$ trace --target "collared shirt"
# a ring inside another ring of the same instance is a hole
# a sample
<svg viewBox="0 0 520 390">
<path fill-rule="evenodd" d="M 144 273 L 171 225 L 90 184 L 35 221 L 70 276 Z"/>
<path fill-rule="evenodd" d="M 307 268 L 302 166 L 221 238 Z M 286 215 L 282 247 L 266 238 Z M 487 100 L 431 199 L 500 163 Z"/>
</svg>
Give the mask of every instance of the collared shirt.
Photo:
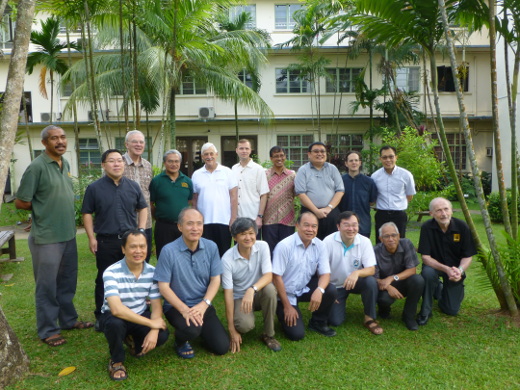
<svg viewBox="0 0 520 390">
<path fill-rule="evenodd" d="M 418 250 L 422 255 L 428 255 L 440 263 L 450 267 L 460 267 L 460 260 L 477 254 L 474 242 L 469 227 L 464 221 L 452 217 L 450 223 L 446 232 L 443 232 L 439 225 L 433 218 L 424 222 L 421 228 Z"/>
<path fill-rule="evenodd" d="M 265 274 L 272 272 L 272 268 L 269 245 L 263 241 L 257 241 L 251 249 L 250 259 L 246 259 L 239 254 L 238 244 L 226 251 L 222 258 L 223 269 L 222 278 L 222 285 L 223 289 L 232 289 L 233 293 L 234 299 L 238 299 L 242 298 L 247 290 Z"/>
<path fill-rule="evenodd" d="M 218 164 L 216 168 L 213 172 L 208 171 L 204 166 L 194 172 L 192 178 L 194 193 L 198 194 L 197 205 L 198 210 L 204 215 L 204 224 L 221 224 L 228 225 L 231 218 L 231 208 L 230 195 L 229 191 L 237 186 L 237 180 L 230 168 Z"/>
<path fill-rule="evenodd" d="M 266 206 L 264 213 L 263 222 L 264 225 L 280 224 L 290 226 L 295 226 L 295 220 L 294 199 L 295 195 L 294 190 L 294 182 L 296 175 L 295 171 L 288 169 L 284 167 L 283 171 L 279 174 L 273 168 L 265 170 L 270 191 L 268 195 Z"/>
<path fill-rule="evenodd" d="M 217 246 L 214 242 L 203 238 L 199 239 L 199 246 L 195 252 L 190 251 L 184 242 L 183 237 L 179 238 L 163 247 L 158 260 L 154 276 L 154 280 L 169 283 L 170 287 L 180 300 L 184 302 L 187 306 L 191 307 L 201 302 L 208 288 L 211 278 L 222 274 L 222 265 Z M 164 307 L 164 313 L 171 308 L 171 304 L 165 300 Z"/>
<path fill-rule="evenodd" d="M 129 230 L 137 228 L 137 210 L 145 209 L 148 205 L 137 183 L 123 176 L 118 185 L 108 176 L 103 177 L 92 183 L 86 188 L 81 212 L 85 214 L 94 214 L 94 232 L 98 234 L 110 235 L 121 234 Z"/>
<path fill-rule="evenodd" d="M 383 279 L 389 276 L 398 274 L 408 269 L 419 266 L 419 262 L 414 245 L 408 238 L 401 238 L 395 253 L 389 253 L 383 243 L 378 243 L 374 248 L 377 264 L 375 277 L 379 279 Z"/>
<path fill-rule="evenodd" d="M 191 179 L 179 171 L 179 175 L 174 182 L 167 173 L 163 171 L 160 174 L 153 178 L 150 184 L 150 201 L 155 204 L 155 217 L 158 219 L 168 221 L 172 223 L 178 222 L 178 216 L 181 210 L 189 206 L 189 201 L 193 196 L 193 185 Z"/>
<path fill-rule="evenodd" d="M 236 177 L 238 182 L 238 217 L 246 217 L 255 220 L 259 213 L 260 201 L 260 197 L 269 192 L 269 188 L 266 176 L 265 175 L 264 168 L 251 159 L 245 167 L 238 163 L 232 166 L 232 170 Z"/>
<path fill-rule="evenodd" d="M 331 278 L 330 282 L 338 288 L 342 288 L 347 277 L 354 271 L 374 266 L 376 265 L 376 260 L 372 244 L 370 240 L 364 236 L 357 234 L 354 238 L 353 244 L 347 248 L 343 242 L 339 230 L 327 236 L 323 241 L 328 250 L 328 261 L 330 264 L 331 274 Z"/>
<path fill-rule="evenodd" d="M 142 158 L 140 159 L 140 163 L 136 164 L 131 158 L 128 152 L 123 155 L 124 165 L 124 176 L 138 183 L 140 187 L 148 206 L 148 213 L 147 217 L 146 228 L 148 229 L 152 227 L 152 222 L 150 202 L 150 195 L 149 188 L 151 181 L 153 177 L 153 172 L 151 164 L 146 159 Z"/>
<path fill-rule="evenodd" d="M 336 166 L 326 162 L 321 169 L 317 169 L 309 162 L 298 169 L 295 180 L 295 192 L 297 195 L 302 194 L 306 194 L 314 205 L 318 208 L 326 208 L 334 196 L 336 192 L 344 192 L 344 185 L 340 174 Z"/>
<path fill-rule="evenodd" d="M 372 174 L 372 178 L 377 186 L 378 192 L 376 207 L 379 210 L 399 210 L 403 211 L 407 209 L 408 205 L 407 196 L 415 195 L 416 193 L 413 175 L 407 170 L 398 166 L 395 166 L 391 174 L 387 173 L 384 168 L 381 168 Z"/>
<path fill-rule="evenodd" d="M 147 308 L 146 298 L 152 300 L 161 298 L 157 283 L 153 279 L 155 267 L 145 262 L 143 264 L 143 269 L 138 278 L 130 271 L 126 262 L 126 258 L 124 258 L 108 267 L 103 274 L 104 292 L 104 303 L 101 309 L 101 313 L 110 312 L 110 307 L 106 299 L 113 296 L 119 296 L 123 305 L 124 305 L 137 314 L 142 314 Z"/>
<path fill-rule="evenodd" d="M 62 167 L 60 170 L 59 164 L 44 152 L 29 165 L 23 175 L 16 197 L 22 201 L 33 203 L 31 212 L 33 221 L 30 234 L 34 239 L 36 244 L 50 244 L 72 240 L 76 235 L 75 213 L 74 202 L 75 198 L 68 160 L 62 159 Z"/>
<path fill-rule="evenodd" d="M 353 177 L 347 173 L 341 177 L 345 188 L 345 192 L 338 206 L 340 211 L 351 211 L 355 212 L 359 220 L 359 233 L 366 237 L 370 237 L 371 229 L 370 203 L 376 202 L 378 191 L 373 179 L 363 174 L 358 174 Z"/>
<path fill-rule="evenodd" d="M 330 273 L 330 266 L 328 260 L 327 248 L 322 241 L 317 238 L 313 239 L 307 248 L 304 245 L 299 236 L 298 232 L 295 233 L 279 242 L 274 251 L 273 256 L 273 273 L 282 276 L 287 296 L 291 305 L 297 305 L 297 297 L 309 291 L 307 285 L 317 271 L 320 275 Z"/>
</svg>

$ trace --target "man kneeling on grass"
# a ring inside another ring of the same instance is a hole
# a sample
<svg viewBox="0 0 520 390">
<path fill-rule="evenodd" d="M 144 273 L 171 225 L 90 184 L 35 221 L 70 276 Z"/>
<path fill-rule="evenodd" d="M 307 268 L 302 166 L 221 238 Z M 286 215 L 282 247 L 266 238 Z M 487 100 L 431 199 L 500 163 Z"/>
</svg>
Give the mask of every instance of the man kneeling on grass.
<svg viewBox="0 0 520 390">
<path fill-rule="evenodd" d="M 230 335 L 230 348 L 232 353 L 239 352 L 242 341 L 241 334 L 247 333 L 255 327 L 255 318 L 254 311 L 262 310 L 264 322 L 264 332 L 260 338 L 272 351 L 281 351 L 280 343 L 274 338 L 274 321 L 277 304 L 277 292 L 272 282 L 272 268 L 269 245 L 265 242 L 256 240 L 258 229 L 255 221 L 249 218 L 237 218 L 231 226 L 231 233 L 236 243 L 234 247 L 227 250 L 222 259 L 223 265 L 222 284 L 224 291 L 227 318 Z"/>
<path fill-rule="evenodd" d="M 117 382 L 127 378 L 126 370 L 123 364 L 125 359 L 124 343 L 129 346 L 131 354 L 137 357 L 141 357 L 156 347 L 165 343 L 169 334 L 164 320 L 160 295 L 157 283 L 153 281 L 154 267 L 145 262 L 147 251 L 147 243 L 145 234 L 139 230 L 132 230 L 125 233 L 122 238 L 122 250 L 125 257 L 105 270 L 103 277 L 105 302 L 101 309 L 100 326 L 108 342 L 111 356 L 108 367 L 109 377 Z M 146 298 L 150 299 L 152 312 L 150 312 L 146 302 Z"/>
</svg>

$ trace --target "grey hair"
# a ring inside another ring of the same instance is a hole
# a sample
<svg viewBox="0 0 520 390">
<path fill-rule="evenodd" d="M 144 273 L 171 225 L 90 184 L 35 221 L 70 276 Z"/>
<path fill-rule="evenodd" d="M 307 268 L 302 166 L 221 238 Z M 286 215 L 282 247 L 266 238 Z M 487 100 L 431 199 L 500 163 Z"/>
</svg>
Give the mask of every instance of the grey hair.
<svg viewBox="0 0 520 390">
<path fill-rule="evenodd" d="M 378 231 L 379 235 L 379 237 L 382 237 L 382 232 L 384 227 L 389 226 L 394 227 L 395 230 L 397 234 L 400 234 L 397 225 L 393 222 L 386 222 L 380 227 Z"/>
<path fill-rule="evenodd" d="M 253 228 L 255 234 L 258 234 L 258 229 L 257 225 L 255 221 L 249 218 L 244 217 L 240 217 L 235 220 L 231 226 L 230 230 L 232 237 L 236 237 L 239 234 L 249 230 L 249 229 Z"/>
<path fill-rule="evenodd" d="M 218 151 L 216 147 L 213 143 L 208 142 L 204 144 L 203 144 L 201 148 L 201 155 L 204 154 L 205 151 L 210 148 L 214 148 L 215 152 L 218 153 Z"/>
<path fill-rule="evenodd" d="M 442 197 L 437 197 L 432 200 L 429 205 L 429 211 L 432 212 L 435 204 L 436 203 L 441 200 L 448 202 L 450 209 L 453 210 L 452 202 L 447 199 Z"/>
<path fill-rule="evenodd" d="M 125 143 L 128 142 L 129 138 L 134 135 L 139 134 L 145 138 L 143 133 L 141 131 L 134 129 L 136 130 L 132 130 L 126 133 L 125 139 Z"/>
<path fill-rule="evenodd" d="M 184 207 L 180 212 L 178 216 L 178 224 L 180 224 L 182 225 L 184 217 L 187 211 L 192 210 L 196 211 L 198 213 L 202 216 L 204 222 L 204 217 L 202 213 L 198 210 L 194 208 L 188 207 Z"/>
<path fill-rule="evenodd" d="M 175 154 L 179 156 L 181 163 L 182 161 L 182 155 L 178 150 L 174 149 L 169 149 L 171 150 L 166 151 L 164 155 L 163 156 L 163 162 L 166 162 L 167 157 L 171 154 Z"/>
<path fill-rule="evenodd" d="M 49 136 L 49 131 L 58 129 L 60 130 L 64 130 L 60 127 L 55 125 L 47 125 L 41 132 L 41 140 L 46 140 Z"/>
</svg>

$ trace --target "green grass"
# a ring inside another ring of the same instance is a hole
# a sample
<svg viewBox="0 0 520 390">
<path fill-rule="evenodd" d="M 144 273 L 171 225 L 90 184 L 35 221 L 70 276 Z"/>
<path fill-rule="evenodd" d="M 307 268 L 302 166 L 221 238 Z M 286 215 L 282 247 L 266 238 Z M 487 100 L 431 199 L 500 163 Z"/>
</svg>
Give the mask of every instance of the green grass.
<svg viewBox="0 0 520 390">
<path fill-rule="evenodd" d="M 22 381 L 8 389 L 104 389 L 121 388 L 144 389 L 304 389 L 408 389 L 412 388 L 451 389 L 507 389 L 520 388 L 520 329 L 512 325 L 507 317 L 497 315 L 498 304 L 492 291 L 482 288 L 476 279 L 483 274 L 480 265 L 476 263 L 469 269 L 466 287 L 466 296 L 459 317 L 449 317 L 436 310 L 428 325 L 415 332 L 409 332 L 399 320 L 403 303 L 398 301 L 393 307 L 393 319 L 379 321 L 386 332 L 381 336 L 372 336 L 362 325 L 363 317 L 360 296 L 351 296 L 348 301 L 346 323 L 336 329 L 338 334 L 335 338 L 327 338 L 311 332 L 300 342 L 291 342 L 282 335 L 277 323 L 278 338 L 284 349 L 278 353 L 270 352 L 258 339 L 261 332 L 261 319 L 258 314 L 257 329 L 245 335 L 241 353 L 217 357 L 207 352 L 198 341 L 193 342 L 196 355 L 194 360 L 182 360 L 173 353 L 173 337 L 163 346 L 141 359 L 127 357 L 128 381 L 116 383 L 109 380 L 106 369 L 109 356 L 107 344 L 103 335 L 92 330 L 68 331 L 63 333 L 69 342 L 62 347 L 50 348 L 39 341 L 35 330 L 34 286 L 30 256 L 25 240 L 18 240 L 17 249 L 26 259 L 24 263 L 0 265 L 0 274 L 14 273 L 12 280 L 0 284 L 0 303 L 8 320 L 21 342 L 31 361 L 30 374 Z M 86 235 L 78 235 L 80 259 L 78 288 L 75 303 L 82 320 L 93 320 L 95 262 L 87 247 Z M 412 222 L 407 235 L 416 245 L 419 236 L 418 224 Z M 225 318 L 222 292 L 214 301 L 221 320 Z M 68 376 L 58 378 L 58 373 L 67 366 L 76 366 L 77 370 Z M 305 322 L 310 317 L 308 310 L 303 310 Z M 482 223 L 477 221 L 483 232 Z"/>
</svg>

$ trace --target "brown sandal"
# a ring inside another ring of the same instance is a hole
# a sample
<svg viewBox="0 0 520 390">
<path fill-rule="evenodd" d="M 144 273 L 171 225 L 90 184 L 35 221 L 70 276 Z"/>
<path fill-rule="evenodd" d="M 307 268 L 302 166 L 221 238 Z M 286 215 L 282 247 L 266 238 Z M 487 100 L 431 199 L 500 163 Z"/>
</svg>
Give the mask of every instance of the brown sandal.
<svg viewBox="0 0 520 390">
<path fill-rule="evenodd" d="M 381 335 L 383 332 L 383 328 L 374 320 L 370 320 L 366 322 L 365 321 L 364 325 L 372 334 L 377 335 Z"/>
<path fill-rule="evenodd" d="M 71 328 L 62 329 L 65 330 L 77 330 L 86 329 L 94 327 L 94 323 L 90 322 L 77 321 Z"/>
<path fill-rule="evenodd" d="M 51 347 L 57 347 L 65 344 L 68 342 L 59 334 L 48 337 L 49 338 L 43 339 L 42 338 L 42 342 L 46 344 Z"/>
<path fill-rule="evenodd" d="M 127 374 L 126 369 L 122 363 L 118 363 L 116 364 L 111 360 L 110 359 L 108 366 L 108 373 L 111 380 L 116 381 L 122 381 L 126 379 L 127 379 L 128 375 Z M 120 371 L 124 373 L 124 375 L 120 377 L 115 377 L 115 373 L 116 373 Z"/>
</svg>

